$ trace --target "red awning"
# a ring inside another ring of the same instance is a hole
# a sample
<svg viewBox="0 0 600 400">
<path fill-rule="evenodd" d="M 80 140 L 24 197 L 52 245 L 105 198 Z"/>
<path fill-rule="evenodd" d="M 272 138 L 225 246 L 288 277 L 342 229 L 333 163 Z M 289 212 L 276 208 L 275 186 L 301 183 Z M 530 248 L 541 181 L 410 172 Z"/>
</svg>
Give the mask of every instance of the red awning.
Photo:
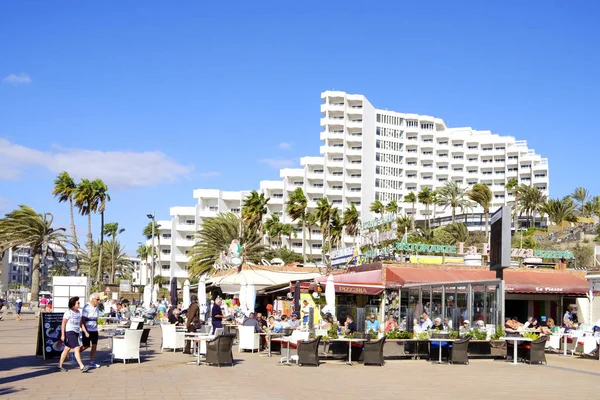
<svg viewBox="0 0 600 400">
<path fill-rule="evenodd" d="M 586 294 L 589 290 L 589 285 L 586 279 L 570 273 L 550 271 L 544 272 L 506 270 L 504 274 L 506 291 L 512 293 L 546 293 L 569 294 Z M 483 270 L 440 269 L 426 268 L 399 268 L 389 267 L 386 271 L 386 283 L 387 287 L 402 286 L 409 284 L 456 282 L 490 280 L 495 279 L 495 272 Z"/>
<path fill-rule="evenodd" d="M 337 293 L 360 294 L 369 295 L 377 295 L 383 292 L 385 288 L 382 284 L 381 279 L 381 269 L 378 270 L 364 271 L 333 275 L 335 289 Z M 328 276 L 324 276 L 316 279 L 324 289 Z"/>
</svg>

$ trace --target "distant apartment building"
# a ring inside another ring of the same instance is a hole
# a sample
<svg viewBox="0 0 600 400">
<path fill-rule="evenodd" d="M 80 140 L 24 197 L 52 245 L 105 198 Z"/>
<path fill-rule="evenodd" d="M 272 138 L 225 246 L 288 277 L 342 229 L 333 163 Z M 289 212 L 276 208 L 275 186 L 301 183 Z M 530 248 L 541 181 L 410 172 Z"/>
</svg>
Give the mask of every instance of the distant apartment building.
<svg viewBox="0 0 600 400">
<path fill-rule="evenodd" d="M 258 190 L 270 198 L 267 215 L 278 214 L 284 223 L 293 223 L 285 212 L 285 203 L 296 188 L 302 188 L 308 199 L 308 208 L 314 210 L 319 200 L 325 197 L 341 212 L 354 203 L 364 221 L 375 217 L 369 209 L 372 202 L 379 200 L 385 204 L 395 199 L 398 203 L 398 214 L 411 215 L 419 221 L 432 216 L 432 210 L 427 211 L 424 204 L 403 203 L 404 196 L 411 192 L 416 194 L 424 188 L 436 190 L 452 180 L 467 189 L 478 183 L 484 183 L 491 189 L 493 196 L 492 212 L 502 205 L 514 203 L 514 195 L 504 187 L 511 178 L 516 178 L 518 182 L 537 187 L 545 194 L 549 193 L 548 159 L 544 158 L 528 147 L 526 141 L 465 127 L 449 129 L 441 118 L 377 109 L 363 96 L 337 91 L 327 91 L 321 94 L 321 138 L 320 156 L 300 158 L 300 168 L 287 168 L 279 170 L 281 180 L 260 182 Z M 200 228 L 203 220 L 224 212 L 231 212 L 240 215 L 243 201 L 250 191 L 223 191 L 215 189 L 196 189 L 193 193 L 197 205 L 190 207 L 171 207 L 171 221 L 160 221 L 160 265 L 156 273 L 168 277 L 185 277 L 189 251 L 194 243 L 194 232 Z M 319 227 L 312 227 L 306 249 L 315 261 L 322 261 L 322 236 Z M 296 225 L 296 237 L 273 245 L 283 245 L 297 252 L 302 253 L 302 227 Z M 436 217 L 451 216 L 451 208 L 444 209 L 437 207 Z M 352 246 L 353 238 L 343 235 L 343 246 Z M 472 213 L 482 213 L 481 208 L 475 207 Z"/>
</svg>

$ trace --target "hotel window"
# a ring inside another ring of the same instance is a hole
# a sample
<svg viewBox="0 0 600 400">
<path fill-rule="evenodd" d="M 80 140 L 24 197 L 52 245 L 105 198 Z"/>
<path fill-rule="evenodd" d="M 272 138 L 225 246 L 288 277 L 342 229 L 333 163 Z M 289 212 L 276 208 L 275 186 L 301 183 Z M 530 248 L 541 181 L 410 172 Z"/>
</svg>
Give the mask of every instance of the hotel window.
<svg viewBox="0 0 600 400">
<path fill-rule="evenodd" d="M 421 129 L 428 130 L 433 130 L 434 126 L 434 124 L 432 123 L 421 123 Z"/>
<path fill-rule="evenodd" d="M 171 238 L 171 234 L 164 234 L 161 236 L 165 239 L 167 239 Z"/>
<path fill-rule="evenodd" d="M 418 121 L 414 120 L 406 120 L 406 126 L 409 127 L 418 127 Z"/>
</svg>

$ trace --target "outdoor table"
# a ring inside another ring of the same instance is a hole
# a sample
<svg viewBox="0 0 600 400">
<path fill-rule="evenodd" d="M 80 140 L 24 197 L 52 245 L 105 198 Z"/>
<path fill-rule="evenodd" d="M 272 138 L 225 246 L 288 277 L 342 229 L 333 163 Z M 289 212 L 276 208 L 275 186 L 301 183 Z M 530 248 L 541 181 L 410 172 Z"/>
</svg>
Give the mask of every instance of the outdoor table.
<svg viewBox="0 0 600 400">
<path fill-rule="evenodd" d="M 561 356 L 567 356 L 567 347 L 568 345 L 567 340 L 569 335 L 572 335 L 572 332 L 559 332 L 560 336 L 564 338 L 563 343 L 563 354 L 558 354 Z"/>
<path fill-rule="evenodd" d="M 517 353 L 518 341 L 532 342 L 532 339 L 519 336 L 515 336 L 513 337 L 502 337 L 501 340 L 510 341 L 512 340 L 514 342 L 513 345 L 513 364 L 515 365 L 518 363 L 517 358 Z"/>
<path fill-rule="evenodd" d="M 200 355 L 199 342 L 202 341 L 207 341 L 212 340 L 217 336 L 199 335 L 193 335 L 195 336 L 184 337 L 184 340 L 195 341 L 198 346 L 197 356 L 197 360 L 196 365 L 200 365 L 201 361 L 200 360 Z"/>
<path fill-rule="evenodd" d="M 260 334 L 261 336 L 265 336 L 267 337 L 268 345 L 268 354 L 264 355 L 260 355 L 263 356 L 272 357 L 271 350 L 271 344 L 272 336 L 281 336 L 285 335 L 283 333 L 269 332 L 261 332 Z"/>
<path fill-rule="evenodd" d="M 187 332 L 185 333 L 184 334 L 184 339 L 185 341 L 185 337 L 192 338 L 203 336 L 210 336 L 210 334 L 209 333 L 195 332 Z M 198 343 L 196 342 L 195 344 L 197 345 Z M 197 350 L 199 351 L 199 347 Z"/>
<path fill-rule="evenodd" d="M 370 339 L 360 338 L 340 338 L 336 339 L 330 339 L 331 343 L 336 341 L 341 342 L 347 341 L 348 342 L 349 350 L 348 361 L 345 363 L 348 365 L 353 365 L 351 358 L 352 348 L 352 343 L 365 342 L 369 340 Z"/>
<path fill-rule="evenodd" d="M 287 342 L 287 353 L 286 357 L 282 357 L 281 357 L 280 361 L 280 365 L 284 365 L 291 366 L 290 359 L 291 358 L 290 353 L 290 343 L 293 342 L 298 343 L 298 342 L 303 340 L 304 339 L 293 338 L 290 336 L 285 336 L 280 339 L 283 342 Z M 283 360 L 285 358 L 286 361 L 284 363 Z"/>
<path fill-rule="evenodd" d="M 455 339 L 443 338 L 430 338 L 429 341 L 434 342 L 439 342 L 439 349 L 438 351 L 439 359 L 436 363 L 436 361 L 433 361 L 433 363 L 442 364 L 442 356 L 441 358 L 442 350 L 442 342 L 451 342 L 455 341 Z"/>
<path fill-rule="evenodd" d="M 112 351 L 114 338 L 115 337 L 119 335 L 124 334 L 125 330 L 126 329 L 102 329 L 102 333 L 107 333 L 107 337 L 109 338 L 109 345 L 108 345 L 103 349 L 111 350 L 112 353 Z M 107 362 L 112 362 L 112 358 L 108 359 L 103 360 Z"/>
</svg>

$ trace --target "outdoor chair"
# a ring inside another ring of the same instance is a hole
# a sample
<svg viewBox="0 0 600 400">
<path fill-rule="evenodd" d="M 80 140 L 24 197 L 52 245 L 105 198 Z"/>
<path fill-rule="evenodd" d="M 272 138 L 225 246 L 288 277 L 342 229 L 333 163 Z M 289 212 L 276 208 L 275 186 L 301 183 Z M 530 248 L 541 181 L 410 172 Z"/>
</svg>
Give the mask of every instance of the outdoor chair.
<svg viewBox="0 0 600 400">
<path fill-rule="evenodd" d="M 318 351 L 321 338 L 320 336 L 315 339 L 306 341 L 301 341 L 298 346 L 298 355 L 293 357 L 296 358 L 297 356 L 297 364 L 302 366 L 303 365 L 312 365 L 319 366 L 319 355 Z"/>
<path fill-rule="evenodd" d="M 233 341 L 236 336 L 233 334 L 227 334 L 218 336 L 214 339 L 208 342 L 206 346 L 206 364 L 215 364 L 219 367 L 223 364 L 230 364 L 234 366 L 232 351 Z"/>
<path fill-rule="evenodd" d="M 143 329 L 140 341 L 140 345 L 144 345 L 146 349 L 146 352 L 148 352 L 148 340 L 151 328 L 146 328 L 144 329 Z"/>
<path fill-rule="evenodd" d="M 460 363 L 469 364 L 468 355 L 468 351 L 470 336 L 466 336 L 453 342 L 450 351 L 449 358 L 449 362 L 453 364 L 456 363 Z"/>
<path fill-rule="evenodd" d="M 224 334 L 224 328 L 215 328 L 214 335 L 215 336 L 220 336 Z"/>
<path fill-rule="evenodd" d="M 384 366 L 383 348 L 387 337 L 382 337 L 381 339 L 374 341 L 369 341 L 364 343 L 363 354 L 363 359 L 364 365 L 375 364 L 380 366 Z"/>
<path fill-rule="evenodd" d="M 144 325 L 144 319 L 142 318 L 133 318 L 132 317 L 131 322 L 129 329 L 139 329 L 139 330 L 143 329 Z"/>
<path fill-rule="evenodd" d="M 279 337 L 272 337 L 271 340 L 271 352 L 277 352 L 281 353 L 282 351 L 282 345 L 281 336 Z M 292 329 L 288 328 L 282 328 L 281 332 L 283 336 L 288 336 L 292 335 L 293 331 Z"/>
<path fill-rule="evenodd" d="M 178 349 L 184 349 L 185 345 L 185 331 L 177 332 L 175 325 L 168 325 L 160 325 L 162 330 L 162 339 L 161 352 L 163 352 L 165 348 L 168 349 L 173 349 L 174 353 Z"/>
<path fill-rule="evenodd" d="M 253 352 L 255 350 L 260 351 L 260 334 L 255 332 L 255 328 L 252 326 L 238 326 L 239 332 L 238 352 L 241 352 L 243 350 L 249 350 Z"/>
<path fill-rule="evenodd" d="M 122 337 L 117 337 L 113 338 L 113 344 L 111 356 L 111 364 L 116 359 L 123 360 L 123 364 L 129 359 L 137 359 L 139 364 L 141 363 L 140 354 L 140 344 L 143 331 L 139 330 L 132 330 L 130 329 L 125 331 L 125 335 Z"/>
<path fill-rule="evenodd" d="M 527 357 L 529 363 L 543 363 L 547 364 L 545 353 L 545 345 L 548 337 L 542 334 L 539 338 L 531 342 Z"/>
</svg>

